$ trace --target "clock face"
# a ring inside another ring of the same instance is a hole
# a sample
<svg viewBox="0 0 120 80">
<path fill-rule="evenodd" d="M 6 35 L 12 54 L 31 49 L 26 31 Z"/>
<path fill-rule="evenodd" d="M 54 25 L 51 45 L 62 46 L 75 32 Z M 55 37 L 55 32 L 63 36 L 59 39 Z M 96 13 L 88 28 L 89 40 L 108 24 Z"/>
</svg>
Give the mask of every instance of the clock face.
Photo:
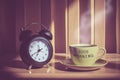
<svg viewBox="0 0 120 80">
<path fill-rule="evenodd" d="M 49 40 L 48 40 L 45 38 L 38 35 L 39 36 L 34 36 L 29 39 L 31 40 L 25 41 L 22 45 L 21 43 L 20 51 L 20 55 L 24 63 L 28 65 L 28 66 L 31 65 L 37 67 L 41 67 L 46 64 L 52 59 L 53 51 L 52 45 Z"/>
<path fill-rule="evenodd" d="M 29 46 L 29 53 L 31 57 L 34 61 L 41 62 L 43 62 L 47 60 L 49 55 L 49 50 L 47 44 L 46 45 L 43 41 L 37 40 L 35 40 L 31 42 Z"/>
</svg>

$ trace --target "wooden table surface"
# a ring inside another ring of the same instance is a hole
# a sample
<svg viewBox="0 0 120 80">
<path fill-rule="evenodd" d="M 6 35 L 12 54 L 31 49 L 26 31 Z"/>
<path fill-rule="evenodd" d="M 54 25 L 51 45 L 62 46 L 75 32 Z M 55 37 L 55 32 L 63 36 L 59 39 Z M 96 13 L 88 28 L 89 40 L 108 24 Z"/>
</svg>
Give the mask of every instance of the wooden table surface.
<svg viewBox="0 0 120 80">
<path fill-rule="evenodd" d="M 102 68 L 98 70 L 88 71 L 77 71 L 68 69 L 67 70 L 65 66 L 59 63 L 59 61 L 65 59 L 65 55 L 64 54 L 60 55 L 62 54 L 57 54 L 55 57 L 54 64 L 51 64 L 49 68 L 45 66 L 46 67 L 35 69 L 31 69 L 31 71 L 26 69 L 27 67 L 21 60 L 20 58 L 16 58 L 12 60 L 8 60 L 4 61 L 4 59 L 0 61 L 1 65 L 0 63 L 0 80 L 19 80 L 17 79 L 24 80 L 120 80 L 120 54 L 107 54 L 105 58 L 108 62 L 108 64 Z"/>
</svg>

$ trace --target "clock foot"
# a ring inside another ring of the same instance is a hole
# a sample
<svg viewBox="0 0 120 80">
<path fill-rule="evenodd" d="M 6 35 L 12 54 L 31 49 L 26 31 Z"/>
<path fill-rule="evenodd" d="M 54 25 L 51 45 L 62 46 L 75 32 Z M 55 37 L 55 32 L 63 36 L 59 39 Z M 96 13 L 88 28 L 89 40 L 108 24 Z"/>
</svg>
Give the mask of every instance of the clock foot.
<svg viewBox="0 0 120 80">
<path fill-rule="evenodd" d="M 31 70 L 32 69 L 32 65 L 29 65 L 28 68 L 28 70 Z"/>
<path fill-rule="evenodd" d="M 47 72 L 48 74 L 51 70 L 51 65 L 49 64 L 44 65 L 45 68 L 47 68 L 46 74 Z"/>
<path fill-rule="evenodd" d="M 30 74 L 33 73 L 31 72 L 32 66 L 33 65 L 30 65 L 28 66 L 29 74 Z"/>
</svg>

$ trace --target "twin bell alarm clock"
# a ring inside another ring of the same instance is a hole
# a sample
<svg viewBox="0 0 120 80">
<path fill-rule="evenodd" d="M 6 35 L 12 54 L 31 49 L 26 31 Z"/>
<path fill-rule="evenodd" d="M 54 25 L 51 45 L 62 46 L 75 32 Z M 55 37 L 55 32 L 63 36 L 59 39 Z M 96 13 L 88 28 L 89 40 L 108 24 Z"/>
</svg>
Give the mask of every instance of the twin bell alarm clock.
<svg viewBox="0 0 120 80">
<path fill-rule="evenodd" d="M 20 49 L 20 56 L 23 62 L 29 66 L 32 65 L 30 66 L 37 67 L 44 67 L 42 66 L 46 64 L 51 60 L 53 53 L 53 48 L 51 43 L 50 40 L 52 40 L 52 35 L 50 31 L 46 28 L 47 27 L 42 24 L 39 24 L 42 28 L 43 27 L 44 28 L 40 30 L 37 34 L 33 34 L 32 30 L 29 29 L 31 26 L 32 25 L 38 24 L 39 23 L 33 23 L 28 26 L 22 28 L 20 33 L 20 37 L 19 38 L 21 42 Z"/>
</svg>

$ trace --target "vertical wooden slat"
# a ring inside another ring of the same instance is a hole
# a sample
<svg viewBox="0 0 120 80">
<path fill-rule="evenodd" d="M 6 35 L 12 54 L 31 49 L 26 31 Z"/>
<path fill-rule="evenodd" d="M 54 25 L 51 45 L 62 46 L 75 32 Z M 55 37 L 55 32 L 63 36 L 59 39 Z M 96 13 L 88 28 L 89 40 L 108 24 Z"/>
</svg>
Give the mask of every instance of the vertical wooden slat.
<svg viewBox="0 0 120 80">
<path fill-rule="evenodd" d="M 106 38 L 105 44 L 107 51 L 107 52 L 112 53 L 116 53 L 116 0 L 110 0 L 109 5 L 109 7 L 105 9 L 106 16 L 104 17 L 106 18 L 105 21 L 106 25 L 104 26 L 106 26 L 106 30 L 104 31 L 106 31 L 106 35 L 105 40 Z M 105 0 L 107 6 L 109 0 Z M 109 10 L 110 9 L 112 10 Z"/>
<path fill-rule="evenodd" d="M 19 52 L 20 41 L 19 40 L 20 31 L 21 27 L 23 27 L 25 23 L 24 18 L 24 0 L 17 0 L 16 3 L 16 51 Z"/>
<path fill-rule="evenodd" d="M 79 0 L 68 0 L 68 4 L 69 8 L 68 12 L 69 18 L 69 24 L 68 22 L 69 26 L 69 46 L 71 44 L 75 44 L 79 43 L 80 39 L 79 41 L 80 37 L 79 32 Z"/>
<path fill-rule="evenodd" d="M 15 17 L 16 13 L 16 6 L 15 8 L 16 4 L 16 0 L 8 1 L 10 0 L 0 0 L 0 47 L 1 45 L 0 50 L 0 54 L 1 56 L 9 54 L 11 54 L 10 57 L 12 54 L 16 54 L 16 42 L 15 44 L 16 40 L 16 33 L 15 35 L 16 31 L 15 32 L 16 28 L 16 15 Z M 7 61 L 6 57 L 5 58 Z"/>
<path fill-rule="evenodd" d="M 54 19 L 55 27 L 55 41 L 56 45 L 55 43 L 55 49 L 56 51 L 54 52 L 59 53 L 57 52 L 61 53 L 65 53 L 66 51 L 65 52 L 66 48 L 66 44 L 65 40 L 66 42 L 65 37 L 65 25 L 66 27 L 65 22 L 65 9 L 66 7 L 65 0 L 55 0 L 54 3 L 55 1 L 54 13 L 54 17 L 55 21 Z"/>
<path fill-rule="evenodd" d="M 118 32 L 117 37 L 118 44 L 117 48 L 118 46 L 117 51 L 120 55 L 120 1 L 118 0 L 118 15 L 119 13 L 118 20 L 118 24 L 119 22 L 118 28 Z"/>
<path fill-rule="evenodd" d="M 66 43 L 66 59 L 69 58 L 69 51 L 70 53 L 69 48 L 69 28 L 68 25 L 69 27 L 68 23 L 68 18 L 69 20 L 68 16 L 69 18 L 68 13 L 69 8 L 68 10 L 69 7 L 68 4 L 68 0 L 65 0 L 65 25 L 66 23 L 65 27 L 65 31 Z"/>
<path fill-rule="evenodd" d="M 94 21 L 95 17 L 94 19 L 94 13 L 95 5 L 94 7 L 95 1 L 96 0 L 91 0 L 91 44 L 95 44 L 95 27 L 94 23 L 95 25 L 95 19 Z"/>
<path fill-rule="evenodd" d="M 120 20 L 120 0 L 117 0 L 116 3 L 116 9 L 117 7 L 116 14 L 116 41 L 117 49 L 117 53 L 119 53 L 120 55 L 120 22 L 119 24 Z"/>
<path fill-rule="evenodd" d="M 52 66 L 52 70 L 54 73 L 55 68 L 54 70 L 55 64 L 54 65 L 55 59 L 55 29 L 54 16 L 54 6 L 55 8 L 54 1 L 56 0 L 51 0 L 51 33 L 53 34 L 53 38 L 51 42 L 53 47 L 53 57 L 51 61 L 52 63 L 53 68 Z"/>
<path fill-rule="evenodd" d="M 80 14 L 79 12 L 80 16 L 80 43 L 85 44 L 91 44 L 91 15 L 94 15 L 92 14 L 91 13 L 91 0 L 80 0 Z"/>
<path fill-rule="evenodd" d="M 105 47 L 105 0 L 95 0 L 95 44 L 99 45 L 97 46 Z"/>
<path fill-rule="evenodd" d="M 26 25 L 36 22 L 37 23 L 41 23 L 41 0 L 24 0 L 24 4 L 25 2 L 24 7 L 25 16 L 24 17 L 25 21 L 25 25 Z M 31 25 L 30 30 L 34 31 L 32 32 L 36 32 L 40 31 L 40 26 L 38 25 Z M 34 26 L 34 27 L 33 28 L 33 26 Z"/>
<path fill-rule="evenodd" d="M 49 29 L 51 22 L 51 5 L 50 0 L 41 0 L 41 4 L 40 5 L 41 9 L 40 14 L 41 12 L 41 23 L 47 27 Z"/>
</svg>

